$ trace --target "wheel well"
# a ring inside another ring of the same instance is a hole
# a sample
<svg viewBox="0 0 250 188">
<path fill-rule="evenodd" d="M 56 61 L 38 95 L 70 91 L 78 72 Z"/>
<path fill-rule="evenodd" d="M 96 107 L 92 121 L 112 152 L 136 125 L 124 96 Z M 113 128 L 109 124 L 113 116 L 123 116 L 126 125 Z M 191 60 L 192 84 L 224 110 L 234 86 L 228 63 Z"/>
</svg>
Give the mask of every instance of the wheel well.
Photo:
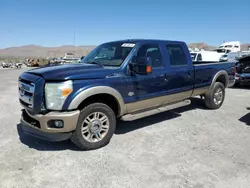
<svg viewBox="0 0 250 188">
<path fill-rule="evenodd" d="M 112 95 L 108 94 L 97 94 L 89 97 L 83 101 L 81 103 L 78 107 L 79 110 L 81 110 L 88 105 L 94 103 L 103 103 L 109 106 L 114 112 L 117 117 L 119 114 L 120 108 L 119 110 L 119 105 L 116 99 Z"/>
<path fill-rule="evenodd" d="M 226 77 L 225 75 L 220 75 L 216 80 L 216 82 L 220 82 L 226 87 L 227 84 Z"/>
</svg>

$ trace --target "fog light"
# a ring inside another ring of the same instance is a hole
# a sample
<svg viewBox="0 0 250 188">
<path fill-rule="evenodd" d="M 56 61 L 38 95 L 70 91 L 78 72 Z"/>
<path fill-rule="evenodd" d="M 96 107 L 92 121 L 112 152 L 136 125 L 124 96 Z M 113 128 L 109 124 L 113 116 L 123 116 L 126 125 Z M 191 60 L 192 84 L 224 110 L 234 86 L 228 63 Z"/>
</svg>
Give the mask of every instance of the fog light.
<svg viewBox="0 0 250 188">
<path fill-rule="evenodd" d="M 59 128 L 63 128 L 63 126 L 64 126 L 62 121 L 58 120 L 57 120 L 53 123 L 55 123 L 55 127 Z"/>
<path fill-rule="evenodd" d="M 51 128 L 63 128 L 64 126 L 64 124 L 62 120 L 51 120 L 48 122 L 48 126 Z"/>
</svg>

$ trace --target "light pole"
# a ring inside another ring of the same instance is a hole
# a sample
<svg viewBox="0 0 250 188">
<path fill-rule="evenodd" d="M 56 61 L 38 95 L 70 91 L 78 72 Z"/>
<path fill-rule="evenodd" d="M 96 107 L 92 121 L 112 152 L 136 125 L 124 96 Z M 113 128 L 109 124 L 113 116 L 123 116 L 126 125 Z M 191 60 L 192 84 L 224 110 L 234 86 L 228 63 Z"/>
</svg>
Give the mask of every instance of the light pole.
<svg viewBox="0 0 250 188">
<path fill-rule="evenodd" d="M 74 53 L 73 53 L 75 57 L 75 46 L 76 48 L 75 43 L 75 27 L 74 29 L 74 37 L 73 41 L 74 45 Z"/>
</svg>

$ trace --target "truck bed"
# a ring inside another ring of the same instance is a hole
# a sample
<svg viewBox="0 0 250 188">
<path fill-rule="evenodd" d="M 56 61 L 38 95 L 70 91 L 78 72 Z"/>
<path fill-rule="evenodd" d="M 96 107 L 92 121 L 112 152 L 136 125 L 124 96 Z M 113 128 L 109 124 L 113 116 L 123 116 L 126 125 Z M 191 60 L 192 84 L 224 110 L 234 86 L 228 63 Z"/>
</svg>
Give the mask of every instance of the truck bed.
<svg viewBox="0 0 250 188">
<path fill-rule="evenodd" d="M 195 76 L 194 89 L 202 87 L 210 86 L 215 75 L 218 71 L 226 71 L 229 77 L 229 81 L 228 85 L 229 87 L 233 84 L 234 80 L 234 74 L 235 68 L 234 70 L 235 64 L 234 62 L 198 62 L 200 63 L 194 64 L 194 72 Z"/>
</svg>

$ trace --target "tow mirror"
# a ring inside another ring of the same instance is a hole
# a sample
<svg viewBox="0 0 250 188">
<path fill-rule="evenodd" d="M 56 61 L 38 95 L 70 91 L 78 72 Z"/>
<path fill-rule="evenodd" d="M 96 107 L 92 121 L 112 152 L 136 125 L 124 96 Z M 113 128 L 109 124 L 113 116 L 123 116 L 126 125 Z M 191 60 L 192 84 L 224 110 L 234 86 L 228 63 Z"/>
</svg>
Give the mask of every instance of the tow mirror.
<svg viewBox="0 0 250 188">
<path fill-rule="evenodd" d="M 149 57 L 135 57 L 132 59 L 132 63 L 130 63 L 130 70 L 135 74 L 144 75 L 153 73 L 152 72 L 152 67 L 151 58 Z"/>
</svg>

